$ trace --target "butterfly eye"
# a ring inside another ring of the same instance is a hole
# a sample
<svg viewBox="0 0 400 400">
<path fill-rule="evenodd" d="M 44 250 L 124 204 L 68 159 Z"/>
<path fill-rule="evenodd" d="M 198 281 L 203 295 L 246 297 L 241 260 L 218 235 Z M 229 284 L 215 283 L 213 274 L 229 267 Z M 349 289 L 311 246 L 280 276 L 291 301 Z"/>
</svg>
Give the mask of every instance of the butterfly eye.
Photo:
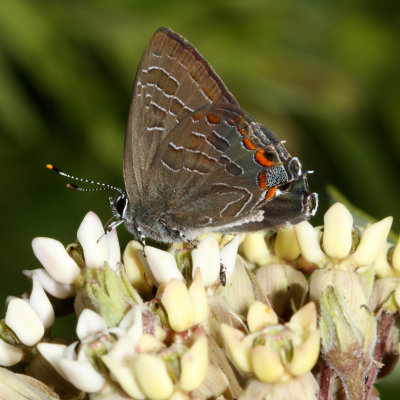
<svg viewBox="0 0 400 400">
<path fill-rule="evenodd" d="M 124 194 L 120 193 L 115 197 L 109 197 L 109 199 L 111 207 L 114 217 L 118 220 L 119 220 L 123 219 L 127 212 L 128 200 L 127 196 Z"/>
<path fill-rule="evenodd" d="M 125 213 L 127 208 L 128 202 L 128 200 L 126 196 L 119 194 L 114 201 L 115 209 L 120 216 L 123 216 Z"/>
</svg>

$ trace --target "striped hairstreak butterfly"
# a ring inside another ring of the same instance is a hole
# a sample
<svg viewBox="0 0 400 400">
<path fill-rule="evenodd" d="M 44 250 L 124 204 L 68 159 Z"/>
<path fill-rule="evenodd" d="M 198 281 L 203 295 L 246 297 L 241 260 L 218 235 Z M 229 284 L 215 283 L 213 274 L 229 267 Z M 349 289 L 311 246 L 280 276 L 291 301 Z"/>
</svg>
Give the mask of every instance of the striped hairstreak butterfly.
<svg viewBox="0 0 400 400">
<path fill-rule="evenodd" d="M 122 222 L 132 234 L 141 238 L 142 242 L 147 237 L 163 242 L 190 240 L 203 233 L 212 231 L 227 232 L 253 231 L 298 223 L 314 215 L 318 204 L 318 195 L 309 191 L 307 177 L 298 158 L 292 157 L 273 133 L 254 120 L 238 103 L 212 68 L 193 46 L 181 36 L 166 28 L 160 28 L 155 32 L 143 54 L 135 79 L 125 139 L 124 160 L 124 176 L 126 191 L 104 184 L 96 189 L 84 189 L 73 185 L 69 186 L 79 190 L 117 189 L 118 195 L 109 199 L 115 220 L 107 226 L 110 231 Z M 49 169 L 54 169 L 60 174 L 71 177 L 50 165 Z"/>
</svg>

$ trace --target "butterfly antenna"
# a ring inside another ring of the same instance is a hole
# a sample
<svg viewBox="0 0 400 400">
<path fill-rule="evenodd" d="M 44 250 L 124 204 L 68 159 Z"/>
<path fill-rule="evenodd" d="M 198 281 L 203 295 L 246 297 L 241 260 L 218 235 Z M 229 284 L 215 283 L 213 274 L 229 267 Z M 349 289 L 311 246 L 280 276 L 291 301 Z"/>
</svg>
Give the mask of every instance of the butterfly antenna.
<svg viewBox="0 0 400 400">
<path fill-rule="evenodd" d="M 65 187 L 79 191 L 96 191 L 113 190 L 117 191 L 123 195 L 125 195 L 124 191 L 121 189 L 112 185 L 87 179 L 76 177 L 61 170 L 51 164 L 46 164 L 46 168 L 53 171 L 62 176 L 78 181 L 95 185 L 100 186 L 96 188 L 85 188 L 69 183 Z"/>
</svg>

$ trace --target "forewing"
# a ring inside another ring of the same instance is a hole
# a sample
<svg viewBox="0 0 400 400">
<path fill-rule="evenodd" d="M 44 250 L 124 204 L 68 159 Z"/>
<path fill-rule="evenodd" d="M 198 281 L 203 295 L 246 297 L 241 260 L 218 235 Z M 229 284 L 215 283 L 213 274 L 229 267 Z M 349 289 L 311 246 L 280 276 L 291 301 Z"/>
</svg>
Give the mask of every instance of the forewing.
<svg viewBox="0 0 400 400">
<path fill-rule="evenodd" d="M 124 175 L 126 188 L 130 202 L 141 201 L 146 201 L 143 195 L 143 186 L 146 173 L 160 144 L 173 128 L 189 114 L 202 106 L 213 103 L 229 104 L 238 105 L 235 99 L 229 92 L 222 81 L 195 48 L 179 35 L 166 28 L 161 28 L 155 32 L 144 53 L 136 75 L 126 131 L 124 155 Z"/>
</svg>

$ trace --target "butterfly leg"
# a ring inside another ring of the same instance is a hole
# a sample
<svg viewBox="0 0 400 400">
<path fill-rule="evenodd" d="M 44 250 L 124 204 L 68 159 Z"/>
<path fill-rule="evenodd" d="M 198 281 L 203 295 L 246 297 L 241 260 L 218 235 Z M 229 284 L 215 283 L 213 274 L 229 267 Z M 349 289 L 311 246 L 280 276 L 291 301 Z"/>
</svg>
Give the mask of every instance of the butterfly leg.
<svg viewBox="0 0 400 400">
<path fill-rule="evenodd" d="M 144 252 L 144 247 L 146 246 L 145 237 L 140 227 L 135 224 L 135 229 L 139 237 L 139 239 L 143 247 L 143 254 L 145 258 L 146 256 Z"/>
<path fill-rule="evenodd" d="M 195 248 L 197 247 L 198 241 L 189 239 L 181 232 L 179 230 L 168 225 L 164 219 L 160 219 L 160 221 L 168 231 L 172 232 L 174 236 L 178 239 L 178 237 L 181 241 L 186 242 L 187 242 Z"/>
</svg>

